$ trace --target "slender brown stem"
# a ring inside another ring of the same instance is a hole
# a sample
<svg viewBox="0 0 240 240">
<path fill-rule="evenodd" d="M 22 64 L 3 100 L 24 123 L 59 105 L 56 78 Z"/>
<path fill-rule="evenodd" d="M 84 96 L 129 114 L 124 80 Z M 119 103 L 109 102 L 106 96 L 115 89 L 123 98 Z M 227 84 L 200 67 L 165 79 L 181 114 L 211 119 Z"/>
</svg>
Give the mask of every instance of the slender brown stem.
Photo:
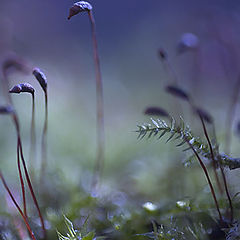
<svg viewBox="0 0 240 240">
<path fill-rule="evenodd" d="M 42 158 L 40 174 L 40 181 L 41 183 L 44 179 L 45 173 L 46 173 L 47 163 L 47 139 L 46 139 L 48 124 L 48 96 L 47 91 L 48 90 L 44 91 L 45 95 L 45 114 L 44 125 L 42 134 L 41 145 L 42 151 L 41 149 L 42 154 Z"/>
<path fill-rule="evenodd" d="M 18 118 L 16 112 L 13 112 L 12 115 L 11 115 L 16 128 L 18 143 L 18 149 L 17 153 L 21 152 L 20 153 L 20 155 L 22 163 L 24 170 L 25 175 L 27 182 L 29 188 L 35 205 L 37 209 L 38 213 L 41 223 L 44 236 L 45 239 L 47 239 L 46 231 L 44 222 L 39 206 L 35 195 L 33 189 L 31 182 L 26 165 L 23 154 L 21 138 L 20 133 L 20 127 Z M 7 75 L 5 71 L 3 73 L 3 86 L 5 89 L 4 93 L 6 94 L 6 98 L 9 104 L 10 103 L 12 106 L 12 98 L 10 97 L 9 90 L 9 83 Z M 22 213 L 21 215 L 24 213 L 21 212 L 19 213 Z M 3 177 L 2 180 L 4 180 Z"/>
<path fill-rule="evenodd" d="M 23 202 L 24 210 L 24 215 L 27 217 L 25 218 L 29 218 L 27 216 L 27 212 L 26 201 L 25 188 L 22 174 L 20 162 L 19 149 L 19 140 L 18 138 L 17 145 L 17 163 L 19 175 L 21 185 L 22 193 Z"/>
<path fill-rule="evenodd" d="M 19 149 L 19 145 L 21 140 L 20 137 L 20 130 L 18 120 L 16 115 L 15 112 L 12 116 L 16 129 L 17 133 L 17 163 L 19 175 L 21 186 L 23 202 L 24 210 L 24 214 L 26 217 L 27 219 L 27 207 L 26 200 L 25 189 L 24 182 L 22 174 L 20 162 L 20 158 L 19 153 L 20 155 Z"/>
<path fill-rule="evenodd" d="M 223 190 L 221 185 L 217 171 L 217 166 L 211 142 L 210 141 L 206 127 L 202 116 L 201 113 L 198 112 L 198 115 L 201 121 L 202 126 L 203 128 L 204 134 L 207 140 L 210 150 L 212 161 L 212 163 L 214 174 L 218 188 L 222 196 L 223 193 Z M 218 148 L 216 134 L 214 123 L 212 121 L 212 126 L 213 130 L 214 140 L 217 147 L 217 152 L 218 150 Z M 190 98 L 189 103 L 194 112 L 196 112 L 196 108 L 192 98 Z"/>
<path fill-rule="evenodd" d="M 205 136 L 207 140 L 210 150 L 213 164 L 213 168 L 215 169 L 215 174 L 216 178 L 219 182 L 218 181 L 219 187 L 219 188 L 222 192 L 222 188 L 220 184 L 220 183 L 216 170 L 217 167 L 216 164 L 213 150 L 212 145 L 209 138 L 204 121 L 201 115 L 199 115 L 200 119 L 201 120 L 204 131 Z M 231 213 L 231 222 L 233 219 L 233 208 L 231 199 L 228 188 L 225 174 L 224 173 L 223 166 L 222 168 L 221 163 L 219 163 L 222 177 L 223 179 L 225 191 L 227 196 Z"/>
<path fill-rule="evenodd" d="M 39 205 L 34 192 L 32 185 L 27 169 L 23 154 L 23 151 L 21 141 L 19 143 L 20 154 L 24 170 L 25 174 L 29 189 L 35 205 L 37 209 L 40 220 L 42 227 L 43 232 L 44 234 L 45 239 L 46 237 L 46 232 L 45 225 L 40 209 Z"/>
<path fill-rule="evenodd" d="M 226 120 L 226 133 L 225 142 L 226 140 L 225 147 L 225 153 L 228 154 L 229 154 L 231 149 L 230 150 L 231 144 L 231 130 L 234 118 L 236 108 L 239 94 L 240 92 L 240 76 L 239 79 L 237 81 L 236 85 L 234 89 L 233 95 L 231 99 L 230 105 L 228 109 Z"/>
<path fill-rule="evenodd" d="M 228 199 L 230 210 L 230 218 L 231 222 L 233 221 L 234 213 L 232 202 L 228 188 L 225 173 L 224 175 L 224 170 L 220 162 L 220 168 L 224 184 L 226 194 Z"/>
<path fill-rule="evenodd" d="M 218 202 L 216 196 L 213 186 L 211 182 L 210 176 L 209 175 L 207 169 L 201 159 L 199 155 L 194 148 L 190 142 L 186 139 L 185 139 L 187 143 L 194 153 L 198 160 L 204 172 L 206 177 L 212 194 L 215 204 L 217 211 L 219 215 L 220 220 L 221 222 L 223 221 L 222 216 L 220 211 Z"/>
<path fill-rule="evenodd" d="M 20 207 L 16 201 L 9 188 L 3 176 L 1 170 L 0 173 L 0 177 L 3 184 L 8 193 L 17 209 L 22 217 L 27 228 L 31 236 L 32 240 L 36 240 L 36 239 L 32 230 L 29 224 L 28 220 L 26 216 L 22 211 Z"/>
<path fill-rule="evenodd" d="M 35 205 L 38 212 L 39 217 L 41 222 L 42 228 L 44 235 L 45 238 L 46 236 L 46 231 L 44 222 L 40 209 L 39 205 L 34 192 L 30 178 L 28 172 L 25 161 L 23 153 L 22 144 L 20 134 L 19 122 L 17 116 L 15 112 L 13 115 L 12 113 L 13 120 L 15 124 L 18 139 L 18 143 L 21 160 L 24 170 L 25 175 L 29 189 Z"/>
<path fill-rule="evenodd" d="M 101 177 L 103 171 L 104 163 L 104 113 L 103 92 L 102 79 L 101 77 L 100 62 L 99 58 L 97 41 L 96 34 L 96 26 L 94 18 L 92 11 L 88 11 L 89 19 L 91 24 L 92 36 L 93 43 L 94 59 L 95 64 L 96 82 L 96 92 L 97 98 L 96 96 L 97 104 L 97 155 L 95 169 L 95 173 L 93 177 L 92 187 L 95 188 L 99 181 Z"/>
<path fill-rule="evenodd" d="M 30 145 L 30 175 L 33 180 L 33 168 L 34 164 L 33 161 L 35 161 L 36 153 L 36 140 L 35 123 L 35 96 L 33 92 L 32 97 L 32 109 L 31 124 L 31 128 L 30 132 L 31 136 Z"/>
<path fill-rule="evenodd" d="M 211 155 L 212 160 L 212 164 L 214 172 L 215 177 L 220 193 L 223 194 L 223 190 L 217 173 L 217 168 L 216 159 L 215 159 L 213 150 L 212 145 L 209 138 L 205 124 L 203 119 L 201 115 L 199 114 L 198 114 L 201 121 L 204 132 L 204 134 L 207 140 L 209 147 Z"/>
</svg>

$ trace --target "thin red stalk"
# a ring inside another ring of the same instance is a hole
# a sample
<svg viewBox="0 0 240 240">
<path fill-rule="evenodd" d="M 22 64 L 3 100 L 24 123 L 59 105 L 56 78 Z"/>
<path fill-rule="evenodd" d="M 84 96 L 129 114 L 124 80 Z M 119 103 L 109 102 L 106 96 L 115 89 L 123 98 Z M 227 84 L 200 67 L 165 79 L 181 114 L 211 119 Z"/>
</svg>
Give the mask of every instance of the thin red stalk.
<svg viewBox="0 0 240 240">
<path fill-rule="evenodd" d="M 17 163 L 19 175 L 21 186 L 22 194 L 23 202 L 24 210 L 24 214 L 26 217 L 27 219 L 27 212 L 26 201 L 25 188 L 22 174 L 20 162 L 19 149 L 19 140 L 18 138 L 17 145 Z"/>
<path fill-rule="evenodd" d="M 30 150 L 30 176 L 33 177 L 33 161 L 35 160 L 36 154 L 36 141 L 35 124 L 35 96 L 33 92 L 32 97 L 32 108 L 31 125 L 31 131 L 30 129 L 31 134 L 31 138 L 30 143 L 31 141 Z"/>
<path fill-rule="evenodd" d="M 46 236 L 46 231 L 44 221 L 40 210 L 39 205 L 36 198 L 31 182 L 26 165 L 23 154 L 22 145 L 20 134 L 19 122 L 16 114 L 12 114 L 13 119 L 15 124 L 18 137 L 18 143 L 21 159 L 24 170 L 25 175 L 29 189 L 35 205 L 37 209 L 39 217 L 41 222 L 42 228 L 44 235 L 45 238 Z"/>
<path fill-rule="evenodd" d="M 31 236 L 32 240 L 36 240 L 36 239 L 32 230 L 28 222 L 27 218 L 16 201 L 9 188 L 7 185 L 7 184 L 0 170 L 0 177 L 3 184 L 8 193 L 17 209 L 22 217 L 27 228 Z"/>
<path fill-rule="evenodd" d="M 225 153 L 228 154 L 229 154 L 231 149 L 230 150 L 231 142 L 231 129 L 233 122 L 236 108 L 239 94 L 240 92 L 240 76 L 239 79 L 237 81 L 236 85 L 234 89 L 233 95 L 231 99 L 230 105 L 228 109 L 226 121 L 226 135 L 225 142 L 226 140 L 225 147 Z"/>
<path fill-rule="evenodd" d="M 231 222 L 233 221 L 234 213 L 232 202 L 229 191 L 227 185 L 226 176 L 225 176 L 223 167 L 221 166 L 221 162 L 220 164 L 220 168 L 222 176 L 224 183 L 225 191 L 229 202 L 230 212 L 230 218 Z"/>
<path fill-rule="evenodd" d="M 47 91 L 48 90 L 44 91 L 45 95 L 45 114 L 44 125 L 42 135 L 41 145 L 42 149 L 42 158 L 40 174 L 40 181 L 42 182 L 44 178 L 46 169 L 47 167 L 47 151 L 46 147 L 47 145 L 46 141 L 47 141 L 46 137 L 48 125 L 48 96 Z"/>
<path fill-rule="evenodd" d="M 98 144 L 97 151 L 97 156 L 95 168 L 95 172 L 93 181 L 92 186 L 95 187 L 101 177 L 104 165 L 104 113 L 103 94 L 103 90 L 101 74 L 100 66 L 100 62 L 99 58 L 97 41 L 96 34 L 96 26 L 94 18 L 92 11 L 88 11 L 89 19 L 91 24 L 92 36 L 93 43 L 94 59 L 95 64 L 96 82 L 96 92 L 97 98 L 96 96 L 97 104 L 97 146 Z"/>
<path fill-rule="evenodd" d="M 207 140 L 210 150 L 212 161 L 212 162 L 214 173 L 218 187 L 221 194 L 223 194 L 223 190 L 221 186 L 221 185 L 217 172 L 217 167 L 216 162 L 213 151 L 211 142 L 210 141 L 207 131 L 204 121 L 201 115 L 199 113 L 199 117 L 201 121 L 204 132 L 204 134 Z"/>
<path fill-rule="evenodd" d="M 33 189 L 29 175 L 27 169 L 24 158 L 22 148 L 22 146 L 20 134 L 20 127 L 19 123 L 18 118 L 15 112 L 12 114 L 12 118 L 16 128 L 18 143 L 18 150 L 20 150 L 20 154 L 22 163 L 24 168 L 25 175 L 33 200 L 38 212 L 42 226 L 42 228 L 44 235 L 45 240 L 46 238 L 46 231 L 45 226 L 41 212 L 35 195 Z M 3 86 L 5 89 L 6 97 L 9 103 L 12 105 L 12 100 L 9 93 L 7 92 L 9 91 L 8 80 L 6 72 L 3 72 Z M 3 178 L 2 180 L 4 180 Z"/>
<path fill-rule="evenodd" d="M 231 199 L 228 188 L 226 179 L 223 168 L 222 169 L 221 163 L 219 163 L 220 165 L 221 174 L 223 179 L 225 191 L 227 196 L 230 208 L 231 214 L 231 222 L 233 219 L 233 208 Z M 209 138 L 205 124 L 203 119 L 200 114 L 199 116 L 201 120 L 204 131 L 205 136 L 207 140 L 210 150 L 212 159 L 213 162 L 215 163 L 216 160 L 215 159 L 213 150 L 212 145 Z M 216 164 L 214 164 L 215 172 L 216 172 Z M 219 181 L 219 185 L 220 187 L 220 183 Z M 221 187 L 220 189 L 222 189 Z"/>
<path fill-rule="evenodd" d="M 197 158 L 200 164 L 200 165 L 202 168 L 206 177 L 212 194 L 215 204 L 217 211 L 219 215 L 220 220 L 221 222 L 223 221 L 222 216 L 220 211 L 218 202 L 216 196 L 213 186 L 211 182 L 211 180 L 208 173 L 207 169 L 201 159 L 199 155 L 194 148 L 190 142 L 186 139 L 186 141 L 189 146 L 192 150 Z"/>
<path fill-rule="evenodd" d="M 40 220 L 42 227 L 43 232 L 44 234 L 44 238 L 46 238 L 46 232 L 45 225 L 40 209 L 39 205 L 34 192 L 32 185 L 27 169 L 23 154 L 22 145 L 20 140 L 19 146 L 20 152 L 20 154 L 21 158 L 24 169 L 25 174 L 26 178 L 29 188 L 31 195 L 33 199 L 35 205 L 37 209 Z"/>
<path fill-rule="evenodd" d="M 19 175 L 21 186 L 23 202 L 24 209 L 24 213 L 27 219 L 27 207 L 26 200 L 25 189 L 24 182 L 21 169 L 20 162 L 19 149 L 20 137 L 20 133 L 19 135 L 20 130 L 18 120 L 16 115 L 15 112 L 12 116 L 16 129 L 17 133 L 17 163 Z"/>
</svg>

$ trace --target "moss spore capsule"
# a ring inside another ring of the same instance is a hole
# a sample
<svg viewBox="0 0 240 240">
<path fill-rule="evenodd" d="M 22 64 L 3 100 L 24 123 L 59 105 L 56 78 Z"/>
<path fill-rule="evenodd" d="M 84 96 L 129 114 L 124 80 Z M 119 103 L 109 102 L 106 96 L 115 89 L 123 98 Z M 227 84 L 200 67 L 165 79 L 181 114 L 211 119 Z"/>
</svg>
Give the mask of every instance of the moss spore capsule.
<svg viewBox="0 0 240 240">
<path fill-rule="evenodd" d="M 38 68 L 34 68 L 33 70 L 33 74 L 41 86 L 45 93 L 47 90 L 47 79 L 44 73 Z"/>
<path fill-rule="evenodd" d="M 89 3 L 85 1 L 81 1 L 77 2 L 70 8 L 69 13 L 68 20 L 75 15 L 76 15 L 81 12 L 87 11 L 91 11 L 92 9 L 92 5 Z"/>
</svg>

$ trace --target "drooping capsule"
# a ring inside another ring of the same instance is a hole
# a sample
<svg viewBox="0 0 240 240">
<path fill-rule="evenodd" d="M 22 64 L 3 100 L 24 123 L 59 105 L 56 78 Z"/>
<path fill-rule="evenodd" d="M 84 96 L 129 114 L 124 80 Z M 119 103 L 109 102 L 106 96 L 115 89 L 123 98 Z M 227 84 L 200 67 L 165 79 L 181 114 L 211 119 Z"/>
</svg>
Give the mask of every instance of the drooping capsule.
<svg viewBox="0 0 240 240">
<path fill-rule="evenodd" d="M 187 101 L 191 100 L 190 99 L 189 95 L 182 89 L 178 87 L 172 85 L 168 85 L 165 89 L 168 93 L 176 97 L 182 98 L 183 99 Z"/>
<path fill-rule="evenodd" d="M 22 86 L 21 88 L 20 84 L 13 86 L 9 91 L 9 93 L 14 93 L 18 94 L 21 93 L 22 89 Z"/>
<path fill-rule="evenodd" d="M 22 89 L 22 92 L 27 92 L 33 94 L 34 94 L 35 90 L 31 84 L 27 83 L 21 83 L 20 85 Z"/>
<path fill-rule="evenodd" d="M 88 12 L 92 10 L 92 5 L 89 3 L 85 1 L 81 1 L 77 2 L 70 8 L 69 13 L 68 20 L 75 15 L 76 15 L 81 12 L 87 11 Z"/>
<path fill-rule="evenodd" d="M 41 86 L 44 92 L 48 91 L 47 90 L 47 79 L 43 72 L 38 68 L 34 68 L 33 70 L 33 74 Z"/>
<path fill-rule="evenodd" d="M 169 115 L 167 111 L 159 107 L 149 107 L 145 109 L 144 114 L 149 115 L 154 115 L 164 117 L 169 117 Z"/>
<path fill-rule="evenodd" d="M 29 93 L 34 94 L 35 90 L 32 86 L 31 84 L 27 83 L 20 83 L 22 84 L 18 84 L 12 87 L 9 91 L 11 93 L 17 93 L 17 94 L 25 92 Z"/>
</svg>

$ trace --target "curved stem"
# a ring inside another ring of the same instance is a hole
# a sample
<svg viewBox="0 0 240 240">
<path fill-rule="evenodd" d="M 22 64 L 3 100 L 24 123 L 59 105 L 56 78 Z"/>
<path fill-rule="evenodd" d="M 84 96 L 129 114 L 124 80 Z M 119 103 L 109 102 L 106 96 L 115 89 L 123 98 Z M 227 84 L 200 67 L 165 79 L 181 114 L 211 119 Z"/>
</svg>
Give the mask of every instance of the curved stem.
<svg viewBox="0 0 240 240">
<path fill-rule="evenodd" d="M 19 154 L 20 156 L 19 149 L 19 140 L 18 138 L 17 145 L 17 163 L 19 175 L 21 185 L 22 193 L 23 202 L 24 210 L 24 214 L 26 217 L 27 219 L 27 212 L 26 201 L 25 188 L 22 174 L 20 162 L 20 158 Z"/>
<path fill-rule="evenodd" d="M 200 165 L 202 168 L 206 177 L 212 194 L 215 204 L 217 211 L 219 215 L 220 220 L 221 222 L 223 221 L 222 216 L 220 211 L 218 202 L 216 196 L 213 186 L 211 182 L 211 180 L 208 173 L 207 169 L 201 159 L 199 155 L 194 148 L 190 142 L 186 139 L 185 139 L 187 143 L 194 153 L 198 160 L 200 164 Z"/>
<path fill-rule="evenodd" d="M 94 17 L 91 11 L 88 11 L 89 19 L 91 24 L 92 36 L 93 43 L 94 59 L 95 64 L 96 82 L 96 92 L 97 98 L 96 96 L 97 104 L 97 155 L 95 169 L 95 173 L 93 177 L 92 187 L 95 188 L 99 181 L 101 177 L 103 171 L 104 163 L 104 110 L 103 95 L 102 76 L 101 78 L 100 62 L 99 58 L 97 41 L 96 34 L 96 26 L 95 22 Z"/>
<path fill-rule="evenodd" d="M 30 175 L 32 178 L 33 179 L 33 161 L 35 161 L 36 153 L 36 140 L 35 123 L 35 96 L 33 92 L 32 97 L 32 109 L 31 124 L 30 135 L 31 133 L 30 146 Z"/>
<path fill-rule="evenodd" d="M 205 124 L 203 119 L 201 115 L 199 114 L 198 114 L 201 121 L 204 132 L 204 134 L 207 140 L 209 147 L 211 155 L 213 168 L 216 180 L 220 193 L 223 194 L 223 189 L 222 189 L 220 181 L 218 176 L 217 172 L 216 168 L 217 169 L 216 161 L 215 159 L 213 150 L 212 145 L 209 138 Z"/>
<path fill-rule="evenodd" d="M 22 217 L 27 228 L 31 236 L 32 240 L 36 240 L 36 239 L 32 230 L 29 224 L 26 216 L 22 211 L 20 207 L 16 201 L 9 188 L 7 185 L 7 184 L 0 170 L 0 178 L 4 186 L 12 200 L 17 209 Z"/>
<path fill-rule="evenodd" d="M 44 235 L 45 238 L 46 236 L 46 231 L 44 221 L 40 210 L 39 205 L 34 192 L 30 178 L 28 172 L 25 161 L 23 153 L 22 144 L 20 134 L 19 122 L 16 114 L 14 113 L 12 114 L 13 120 L 15 124 L 18 140 L 18 147 L 20 154 L 21 160 L 24 170 L 25 175 L 29 189 L 35 205 L 37 209 L 39 217 L 41 222 L 42 228 Z"/>
<path fill-rule="evenodd" d="M 225 191 L 227 196 L 230 208 L 231 213 L 230 218 L 232 222 L 233 219 L 233 208 L 231 199 L 228 188 L 225 174 L 224 173 L 223 166 L 222 168 L 221 163 L 219 163 L 222 177 L 223 179 Z M 210 150 L 213 164 L 215 171 L 214 171 L 216 175 L 214 176 L 218 177 L 216 170 L 216 164 L 213 150 L 212 145 L 209 138 L 204 121 L 201 115 L 199 115 L 199 116 L 201 120 L 204 131 L 205 136 L 207 140 Z M 218 181 L 219 187 L 220 187 L 220 181 L 219 183 Z M 215 178 L 218 180 L 219 181 L 219 178 Z M 222 190 L 222 188 L 221 188 L 218 189 Z"/>
<path fill-rule="evenodd" d="M 47 91 L 48 90 L 44 91 L 45 95 L 45 114 L 44 125 L 42 134 L 41 145 L 42 151 L 41 149 L 42 155 L 41 165 L 40 176 L 40 181 L 41 183 L 44 179 L 45 174 L 47 166 L 47 149 L 46 149 L 47 144 L 46 140 L 47 141 L 46 137 L 48 125 L 48 96 Z"/>
<path fill-rule="evenodd" d="M 232 202 L 228 188 L 225 173 L 224 175 L 224 170 L 220 162 L 220 168 L 222 176 L 224 183 L 225 191 L 228 199 L 230 210 L 230 218 L 231 222 L 233 221 L 234 213 Z"/>
<path fill-rule="evenodd" d="M 20 140 L 19 146 L 20 152 L 20 154 L 21 158 L 25 174 L 29 189 L 35 205 L 37 209 L 39 217 L 41 222 L 42 228 L 44 235 L 45 238 L 46 236 L 46 232 L 45 225 L 40 209 L 39 205 L 34 192 L 32 185 L 27 169 L 23 154 L 22 145 Z"/>
<path fill-rule="evenodd" d="M 38 213 L 41 223 L 44 236 L 45 239 L 47 239 L 46 231 L 44 222 L 38 203 L 35 195 L 33 189 L 31 182 L 26 165 L 23 154 L 21 138 L 20 133 L 20 127 L 18 118 L 16 112 L 13 112 L 11 116 L 15 125 L 17 135 L 18 143 L 17 155 L 20 151 L 20 155 L 22 163 L 24 170 L 25 175 L 27 182 L 29 188 L 35 205 L 37 209 Z M 5 91 L 3 92 L 6 94 L 6 98 L 9 104 L 13 105 L 12 100 L 9 93 L 9 83 L 8 78 L 6 72 L 3 72 L 3 87 Z M 1 174 L 2 181 L 5 183 L 4 179 L 3 178 Z M 22 211 L 19 211 L 21 215 L 23 214 Z M 17 202 L 16 205 L 17 209 L 18 207 Z M 26 219 L 25 215 L 24 218 L 25 219 Z M 20 207 L 19 210 L 21 210 Z"/>
</svg>

